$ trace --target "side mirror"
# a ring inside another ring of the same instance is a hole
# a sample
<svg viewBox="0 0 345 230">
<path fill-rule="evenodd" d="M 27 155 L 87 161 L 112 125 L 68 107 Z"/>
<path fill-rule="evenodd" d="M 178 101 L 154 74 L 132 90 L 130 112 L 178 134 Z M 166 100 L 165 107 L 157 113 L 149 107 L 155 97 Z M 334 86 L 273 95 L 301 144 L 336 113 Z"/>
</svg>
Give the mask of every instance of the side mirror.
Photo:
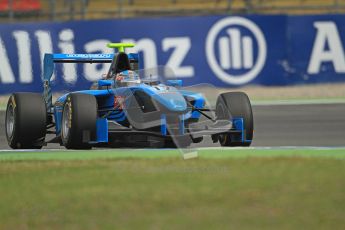
<svg viewBox="0 0 345 230">
<path fill-rule="evenodd" d="M 98 83 L 98 87 L 110 87 L 111 86 L 113 81 L 111 80 L 99 80 Z"/>
<path fill-rule="evenodd" d="M 166 85 L 174 87 L 182 87 L 183 83 L 183 81 L 181 80 L 167 80 Z"/>
</svg>

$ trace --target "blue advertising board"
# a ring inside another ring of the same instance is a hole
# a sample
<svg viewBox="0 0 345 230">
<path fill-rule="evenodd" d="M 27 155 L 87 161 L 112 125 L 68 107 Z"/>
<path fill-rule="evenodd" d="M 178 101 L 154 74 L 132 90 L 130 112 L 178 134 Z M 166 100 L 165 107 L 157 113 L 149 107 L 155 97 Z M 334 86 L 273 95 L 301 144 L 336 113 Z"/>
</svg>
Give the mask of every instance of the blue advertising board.
<svg viewBox="0 0 345 230">
<path fill-rule="evenodd" d="M 152 68 L 156 66 L 168 66 L 173 70 L 175 78 L 183 79 L 185 85 L 207 83 L 220 87 L 235 87 L 249 84 L 266 85 L 287 85 L 345 81 L 345 15 L 299 16 L 289 16 L 277 15 L 267 16 L 251 15 L 249 16 L 209 16 L 143 19 L 77 21 L 56 23 L 36 23 L 0 24 L 0 95 L 18 91 L 42 91 L 42 68 L 44 53 L 113 53 L 112 49 L 105 47 L 108 42 L 135 42 L 137 47 L 128 49 L 128 52 L 139 52 L 142 68 Z M 109 68 L 109 63 L 79 64 L 56 64 L 53 87 L 54 91 L 76 90 L 88 88 L 92 82 L 102 78 Z"/>
</svg>

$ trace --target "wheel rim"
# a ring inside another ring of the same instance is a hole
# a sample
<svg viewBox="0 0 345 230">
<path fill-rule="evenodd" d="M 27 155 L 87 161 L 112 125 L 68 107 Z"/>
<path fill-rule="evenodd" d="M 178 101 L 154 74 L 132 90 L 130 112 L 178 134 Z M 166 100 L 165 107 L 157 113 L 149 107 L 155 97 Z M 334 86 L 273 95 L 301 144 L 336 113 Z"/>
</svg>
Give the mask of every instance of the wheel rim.
<svg viewBox="0 0 345 230">
<path fill-rule="evenodd" d="M 10 104 L 9 105 L 6 114 L 6 133 L 9 138 L 11 138 L 13 135 L 14 130 L 15 114 L 14 108 L 12 103 Z"/>
<path fill-rule="evenodd" d="M 69 118 L 70 116 L 70 110 L 69 103 L 66 103 L 63 111 L 62 122 L 62 136 L 63 138 L 67 138 L 69 134 L 70 130 Z"/>
</svg>

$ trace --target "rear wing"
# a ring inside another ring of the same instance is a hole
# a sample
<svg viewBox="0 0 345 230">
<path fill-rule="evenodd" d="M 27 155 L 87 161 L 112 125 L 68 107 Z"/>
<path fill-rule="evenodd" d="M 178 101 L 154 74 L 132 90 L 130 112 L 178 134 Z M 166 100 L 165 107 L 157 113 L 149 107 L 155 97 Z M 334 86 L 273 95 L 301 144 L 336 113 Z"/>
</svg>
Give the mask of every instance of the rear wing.
<svg viewBox="0 0 345 230">
<path fill-rule="evenodd" d="M 54 71 L 54 67 L 55 67 L 54 63 L 111 63 L 113 59 L 116 54 L 50 54 L 46 53 L 44 57 L 43 64 L 43 76 L 44 96 L 46 103 L 48 112 L 52 107 L 52 94 L 50 85 L 50 81 Z M 139 55 L 134 53 L 129 53 L 128 56 L 131 66 L 134 65 L 134 69 L 138 68 Z"/>
<path fill-rule="evenodd" d="M 50 81 L 52 75 L 54 70 L 54 63 L 111 63 L 113 59 L 115 54 L 45 54 L 44 58 L 43 75 L 43 79 L 46 80 Z M 138 54 L 132 53 L 128 53 L 130 54 L 127 54 L 130 61 L 130 63 L 138 63 L 138 58 L 139 60 Z"/>
</svg>

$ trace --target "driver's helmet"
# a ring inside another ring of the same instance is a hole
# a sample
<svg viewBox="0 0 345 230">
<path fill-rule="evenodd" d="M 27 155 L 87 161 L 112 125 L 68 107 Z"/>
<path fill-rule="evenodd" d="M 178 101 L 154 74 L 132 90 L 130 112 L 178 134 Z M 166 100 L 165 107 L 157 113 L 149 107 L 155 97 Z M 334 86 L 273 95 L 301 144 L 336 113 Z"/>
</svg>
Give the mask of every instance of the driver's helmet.
<svg viewBox="0 0 345 230">
<path fill-rule="evenodd" d="M 140 84 L 140 79 L 138 75 L 135 71 L 127 70 L 121 72 L 117 74 L 116 74 L 115 78 L 115 82 L 116 86 L 120 87 L 124 87 L 136 85 Z"/>
</svg>

